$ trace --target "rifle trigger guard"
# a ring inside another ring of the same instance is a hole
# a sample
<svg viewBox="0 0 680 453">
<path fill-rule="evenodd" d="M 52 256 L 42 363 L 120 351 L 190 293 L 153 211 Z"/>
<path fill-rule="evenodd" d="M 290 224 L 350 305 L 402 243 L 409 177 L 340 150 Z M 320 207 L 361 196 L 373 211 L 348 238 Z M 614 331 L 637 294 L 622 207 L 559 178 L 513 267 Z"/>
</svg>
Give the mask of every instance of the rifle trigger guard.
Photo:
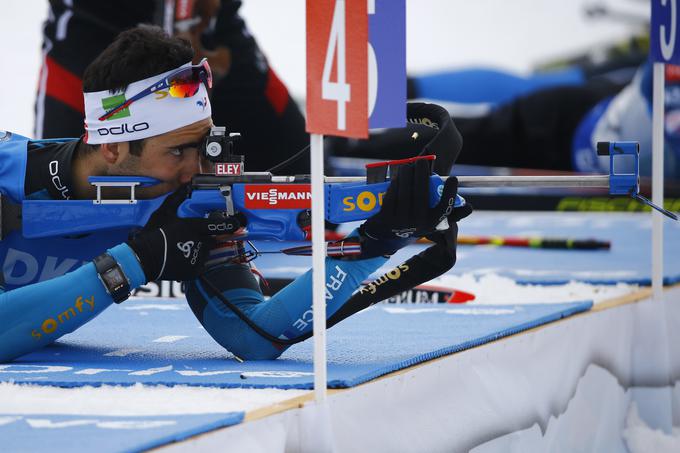
<svg viewBox="0 0 680 453">
<path fill-rule="evenodd" d="M 227 185 L 223 186 L 220 186 L 219 189 L 222 196 L 224 197 L 226 206 L 226 212 L 228 216 L 233 216 L 235 213 L 234 205 L 232 195 L 232 189 L 231 185 Z"/>
</svg>

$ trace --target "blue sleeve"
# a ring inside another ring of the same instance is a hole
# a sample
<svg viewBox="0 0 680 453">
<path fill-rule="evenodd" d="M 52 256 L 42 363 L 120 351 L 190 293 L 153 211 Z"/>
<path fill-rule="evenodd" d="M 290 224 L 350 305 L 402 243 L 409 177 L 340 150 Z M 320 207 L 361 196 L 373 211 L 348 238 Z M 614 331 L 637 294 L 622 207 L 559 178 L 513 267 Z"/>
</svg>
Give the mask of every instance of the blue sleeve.
<svg viewBox="0 0 680 453">
<path fill-rule="evenodd" d="M 253 287 L 234 282 L 230 289 L 223 292 L 225 297 L 240 308 L 252 321 L 273 336 L 284 339 L 294 339 L 312 330 L 312 270 L 311 269 L 266 301 L 261 292 Z M 288 347 L 268 341 L 241 320 L 216 297 L 209 295 L 200 282 L 191 282 L 186 295 L 190 305 L 205 328 L 218 343 L 241 359 L 254 360 L 275 359 Z M 364 280 L 386 262 L 386 258 L 379 257 L 365 260 L 348 261 L 326 258 L 326 286 L 327 318 L 335 313 L 351 296 L 360 286 Z M 199 312 L 193 307 L 200 306 Z"/>
<path fill-rule="evenodd" d="M 13 133 L 0 130 L 0 193 L 17 203 L 24 199 L 24 186 L 26 167 L 28 138 Z"/>
<path fill-rule="evenodd" d="M 93 264 L 89 263 L 63 276 L 13 290 L 0 294 L 0 318 L 4 327 L 0 328 L 0 362 L 6 362 L 49 344 L 65 334 L 72 332 L 87 322 L 93 319 L 113 302 L 98 277 Z M 131 249 L 124 243 L 109 250 L 110 254 L 116 259 L 130 281 L 131 288 L 137 287 L 145 282 L 145 277 L 137 259 Z"/>
<path fill-rule="evenodd" d="M 518 75 L 505 71 L 488 68 L 470 68 L 418 76 L 413 78 L 415 97 L 459 103 L 486 103 L 498 106 L 509 102 L 521 96 L 540 90 L 556 86 L 575 85 L 581 85 L 584 81 L 583 73 L 577 68 L 569 68 L 524 76 Z"/>
</svg>

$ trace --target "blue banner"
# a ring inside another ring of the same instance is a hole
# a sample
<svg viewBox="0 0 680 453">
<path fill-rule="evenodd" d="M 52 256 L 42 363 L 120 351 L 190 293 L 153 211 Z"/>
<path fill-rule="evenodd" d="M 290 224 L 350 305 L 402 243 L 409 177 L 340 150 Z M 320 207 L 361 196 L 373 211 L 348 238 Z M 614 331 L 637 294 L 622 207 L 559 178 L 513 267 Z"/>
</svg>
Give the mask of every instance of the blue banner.
<svg viewBox="0 0 680 453">
<path fill-rule="evenodd" d="M 405 0 L 371 0 L 368 7 L 369 25 L 369 42 L 368 61 L 369 83 L 369 128 L 404 127 L 406 122 L 406 41 Z M 375 85 L 375 92 L 371 89 Z"/>
<path fill-rule="evenodd" d="M 216 429 L 241 423 L 244 417 L 244 412 L 232 412 L 228 413 L 176 415 L 134 416 L 48 414 L 4 414 L 0 419 L 0 434 L 3 440 L 3 453 L 17 453 L 33 451 L 84 453 L 96 451 L 100 453 L 114 453 L 144 451 L 176 442 Z"/>
<path fill-rule="evenodd" d="M 0 364 L 0 382 L 19 382 L 23 384 L 69 387 L 113 385 L 182 385 L 227 388 L 250 388 L 313 389 L 312 342 L 308 340 L 290 347 L 278 360 L 260 360 L 238 361 L 201 329 L 186 301 L 143 298 L 133 298 L 120 305 L 114 304 L 96 318 L 76 331 L 51 345 L 6 364 Z M 481 344 L 590 309 L 592 302 L 584 302 L 554 304 L 461 306 L 456 304 L 432 304 L 428 306 L 381 306 L 358 313 L 328 331 L 328 383 L 331 388 L 352 387 L 387 373 Z M 56 414 L 41 417 L 54 428 L 37 433 L 19 419 L 9 427 L 0 425 L 3 453 L 13 444 L 12 438 L 22 432 L 37 441 L 37 435 L 44 437 L 63 421 Z M 83 448 L 55 448 L 29 443 L 23 451 L 47 453 L 110 451 L 83 443 Z M 102 445 L 111 442 L 101 416 L 88 416 L 89 423 L 80 427 L 100 434 Z M 166 426 L 158 416 L 147 417 L 145 427 L 176 428 L 198 415 L 167 416 L 177 424 Z M 137 448 L 118 448 L 117 451 L 139 451 L 150 445 L 140 439 L 136 441 Z M 60 431 L 72 441 L 86 434 L 66 429 Z M 119 430 L 119 440 L 128 442 L 133 434 Z M 233 424 L 241 422 L 242 413 L 232 413 Z M 134 427 L 133 419 L 119 417 L 129 427 Z M 160 436 L 159 430 L 136 430 L 140 435 L 143 431 Z M 209 414 L 222 419 L 230 414 Z M 200 426 L 212 421 L 204 420 Z"/>
<path fill-rule="evenodd" d="M 678 0 L 652 0 L 652 18 L 650 28 L 650 54 L 652 61 L 664 63 L 680 64 L 680 35 L 678 32 Z"/>
</svg>

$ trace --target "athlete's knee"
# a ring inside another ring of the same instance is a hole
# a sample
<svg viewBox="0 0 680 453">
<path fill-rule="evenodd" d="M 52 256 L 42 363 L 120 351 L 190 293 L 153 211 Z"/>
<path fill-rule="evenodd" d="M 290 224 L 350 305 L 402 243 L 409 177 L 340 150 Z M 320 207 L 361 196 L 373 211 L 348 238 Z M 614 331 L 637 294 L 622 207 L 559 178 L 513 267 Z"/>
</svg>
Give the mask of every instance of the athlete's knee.
<svg viewBox="0 0 680 453">
<path fill-rule="evenodd" d="M 247 266 L 241 265 L 228 265 L 215 268 L 204 275 L 206 281 L 197 280 L 187 284 L 186 298 L 194 314 L 213 339 L 231 353 L 244 360 L 261 360 L 277 358 L 285 349 L 266 339 L 240 318 L 234 308 L 262 329 L 275 336 L 280 333 L 280 326 L 284 325 L 287 319 L 282 319 L 282 314 L 279 308 L 265 302 L 256 280 Z"/>
<path fill-rule="evenodd" d="M 290 346 L 279 345 L 264 339 L 264 338 L 246 334 L 237 338 L 233 338 L 230 342 L 228 350 L 238 358 L 245 361 L 262 360 L 273 360 L 278 358 Z"/>
</svg>

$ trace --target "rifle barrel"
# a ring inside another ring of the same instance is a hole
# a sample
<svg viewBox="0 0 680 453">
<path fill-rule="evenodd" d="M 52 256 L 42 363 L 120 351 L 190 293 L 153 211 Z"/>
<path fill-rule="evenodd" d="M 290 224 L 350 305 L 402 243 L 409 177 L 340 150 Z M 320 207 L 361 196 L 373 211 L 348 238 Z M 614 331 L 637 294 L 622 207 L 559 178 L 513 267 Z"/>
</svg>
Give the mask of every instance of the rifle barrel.
<svg viewBox="0 0 680 453">
<path fill-rule="evenodd" d="M 458 176 L 459 187 L 472 188 L 503 187 L 539 187 L 554 188 L 558 187 L 577 188 L 609 188 L 609 176 L 605 175 L 583 175 L 579 176 Z M 325 177 L 325 183 L 342 183 L 365 182 L 365 177 Z"/>
</svg>

